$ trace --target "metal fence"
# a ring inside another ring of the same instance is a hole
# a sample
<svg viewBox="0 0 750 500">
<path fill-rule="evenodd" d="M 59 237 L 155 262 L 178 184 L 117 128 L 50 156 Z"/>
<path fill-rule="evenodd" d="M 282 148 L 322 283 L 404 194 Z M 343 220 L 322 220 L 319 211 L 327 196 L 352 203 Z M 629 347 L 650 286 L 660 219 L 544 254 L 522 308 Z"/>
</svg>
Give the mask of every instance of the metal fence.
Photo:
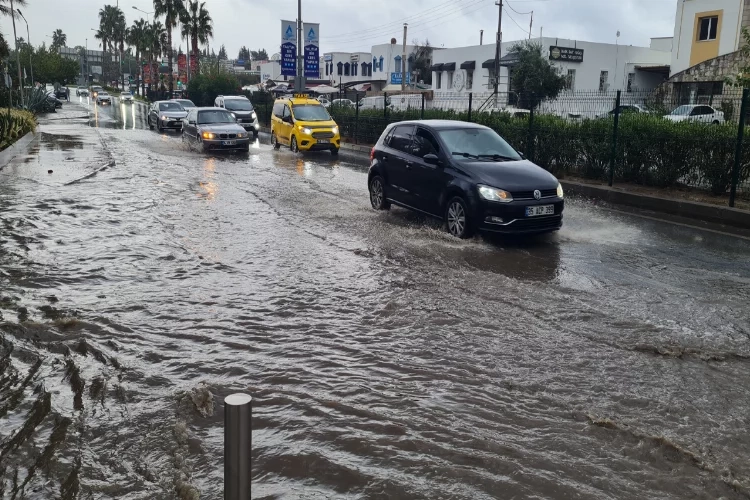
<svg viewBox="0 0 750 500">
<path fill-rule="evenodd" d="M 737 197 L 750 198 L 750 139 L 743 138 L 747 98 L 741 89 L 721 85 L 715 92 L 699 94 L 661 88 L 654 91 L 564 91 L 554 98 L 541 99 L 529 92 L 487 93 L 446 92 L 368 93 L 343 92 L 327 96 L 329 113 L 338 124 L 344 139 L 366 145 L 374 144 L 389 124 L 411 119 L 449 119 L 479 123 L 494 129 L 513 146 L 539 165 L 561 177 L 570 176 L 607 181 L 610 185 L 625 182 L 662 188 L 685 187 L 716 196 L 726 196 L 731 207 Z M 255 93 L 251 98 L 259 112 L 261 123 L 269 126 L 273 99 L 272 95 Z"/>
</svg>

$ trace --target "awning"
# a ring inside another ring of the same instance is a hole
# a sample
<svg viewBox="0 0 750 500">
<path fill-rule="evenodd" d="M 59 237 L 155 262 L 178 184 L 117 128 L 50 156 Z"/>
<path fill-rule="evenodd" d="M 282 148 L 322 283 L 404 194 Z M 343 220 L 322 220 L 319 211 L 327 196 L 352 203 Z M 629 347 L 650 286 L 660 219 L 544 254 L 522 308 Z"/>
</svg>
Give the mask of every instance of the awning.
<svg viewBox="0 0 750 500">
<path fill-rule="evenodd" d="M 491 60 L 487 60 L 483 63 L 482 64 L 482 68 L 494 69 L 495 65 L 495 63 L 494 59 L 489 59 Z"/>
<path fill-rule="evenodd" d="M 466 61 L 460 65 L 460 69 L 474 70 L 475 68 L 476 62 L 474 61 Z"/>
<path fill-rule="evenodd" d="M 455 61 L 451 63 L 445 63 L 443 66 L 443 71 L 455 71 L 456 65 Z"/>
<path fill-rule="evenodd" d="M 439 72 L 443 71 L 443 68 L 444 64 L 435 64 L 430 67 L 431 72 L 432 71 L 435 72 Z"/>
<path fill-rule="evenodd" d="M 510 67 L 515 65 L 520 62 L 520 57 L 518 53 L 514 52 L 513 53 L 509 53 L 504 56 L 500 59 L 500 66 Z"/>
</svg>

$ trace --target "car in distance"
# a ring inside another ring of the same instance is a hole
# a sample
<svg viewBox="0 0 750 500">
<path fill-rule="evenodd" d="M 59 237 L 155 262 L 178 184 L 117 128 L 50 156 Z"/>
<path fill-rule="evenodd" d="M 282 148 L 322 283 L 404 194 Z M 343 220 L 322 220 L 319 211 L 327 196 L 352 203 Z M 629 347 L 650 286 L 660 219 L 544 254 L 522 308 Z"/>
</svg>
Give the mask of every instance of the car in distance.
<svg viewBox="0 0 750 500">
<path fill-rule="evenodd" d="M 179 103 L 183 108 L 186 112 L 192 109 L 198 107 L 191 100 L 187 99 L 172 99 L 172 101 Z"/>
<path fill-rule="evenodd" d="M 167 129 L 181 129 L 183 125 L 183 120 L 188 114 L 179 103 L 172 101 L 156 101 L 150 107 L 147 120 L 150 130 L 156 128 L 160 131 Z"/>
<path fill-rule="evenodd" d="M 91 89 L 91 95 L 95 98 L 96 98 L 99 92 L 103 91 L 103 88 L 100 86 L 92 86 Z"/>
<path fill-rule="evenodd" d="M 332 108 L 333 107 L 354 108 L 355 104 L 353 100 L 347 99 L 334 99 L 331 103 Z"/>
<path fill-rule="evenodd" d="M 112 103 L 112 99 L 110 95 L 105 91 L 102 90 L 97 93 L 96 98 L 96 104 L 101 105 L 106 105 L 104 104 L 111 105 Z"/>
<path fill-rule="evenodd" d="M 390 125 L 383 133 L 371 152 L 371 164 L 368 175 L 368 186 L 372 208 L 379 210 L 389 209 L 392 203 L 418 212 L 443 219 L 450 234 L 459 238 L 469 238 L 476 230 L 503 233 L 543 233 L 561 229 L 564 205 L 563 190 L 555 176 L 524 158 L 493 130 L 482 125 L 450 120 L 403 121 Z"/>
<path fill-rule="evenodd" d="M 257 115 L 251 102 L 244 96 L 220 96 L 215 99 L 215 106 L 223 108 L 227 110 L 234 115 L 238 123 L 253 134 L 256 139 L 260 128 Z"/>
<path fill-rule="evenodd" d="M 330 100 L 324 97 L 317 97 L 317 100 L 326 108 L 330 106 L 331 102 Z"/>
<path fill-rule="evenodd" d="M 133 94 L 131 92 L 127 91 L 123 91 L 120 95 L 120 99 L 122 103 L 125 103 L 132 104 L 134 100 Z"/>
<path fill-rule="evenodd" d="M 76 95 L 79 96 L 87 96 L 89 95 L 89 91 L 86 87 L 80 86 L 76 88 Z"/>
<path fill-rule="evenodd" d="M 215 107 L 213 108 L 193 108 L 189 110 L 183 124 L 183 140 L 188 142 L 192 145 L 197 143 L 204 151 L 215 150 L 232 150 L 249 151 L 251 132 L 247 131 L 237 122 L 235 117 L 226 109 Z"/>
<path fill-rule="evenodd" d="M 68 94 L 67 87 L 61 86 L 59 86 L 55 91 L 55 96 L 59 99 L 67 99 Z"/>
<path fill-rule="evenodd" d="M 624 115 L 645 114 L 651 114 L 646 108 L 641 105 L 637 104 L 623 104 L 619 106 L 620 112 L 620 116 Z M 598 118 L 606 118 L 615 116 L 616 107 L 608 112 L 602 113 L 596 116 Z"/>
<path fill-rule="evenodd" d="M 281 145 L 288 145 L 293 152 L 329 150 L 332 154 L 338 154 L 341 139 L 338 126 L 321 103 L 303 94 L 293 96 L 280 98 L 275 101 L 271 119 L 271 141 L 274 149 L 279 149 Z"/>
<path fill-rule="evenodd" d="M 725 123 L 724 113 L 708 105 L 680 105 L 669 114 L 664 116 L 665 119 L 674 122 L 683 122 L 685 121 L 712 124 L 721 124 Z"/>
</svg>

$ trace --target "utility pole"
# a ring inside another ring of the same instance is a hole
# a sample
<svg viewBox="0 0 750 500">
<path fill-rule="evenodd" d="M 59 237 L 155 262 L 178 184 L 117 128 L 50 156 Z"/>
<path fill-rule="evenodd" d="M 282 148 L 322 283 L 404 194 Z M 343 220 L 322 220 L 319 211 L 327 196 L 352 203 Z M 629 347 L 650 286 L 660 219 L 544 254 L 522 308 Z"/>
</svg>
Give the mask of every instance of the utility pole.
<svg viewBox="0 0 750 500">
<path fill-rule="evenodd" d="M 25 17 L 22 13 L 20 9 L 17 9 L 18 14 L 22 17 L 26 24 L 27 28 L 27 43 L 29 44 L 30 52 L 29 56 L 30 62 L 31 83 L 33 88 L 34 84 L 33 69 L 32 56 L 33 50 L 33 46 L 31 43 L 30 38 L 29 27 L 28 22 Z"/>
<path fill-rule="evenodd" d="M 502 17 L 503 1 L 500 0 L 495 4 L 499 6 L 498 25 L 496 37 L 496 46 L 494 66 L 494 83 L 495 105 L 497 107 L 499 85 L 500 71 L 501 46 L 502 40 Z"/>
<path fill-rule="evenodd" d="M 25 106 L 23 90 L 23 82 L 21 70 L 20 56 L 20 52 L 18 47 L 18 43 L 16 31 L 15 18 L 15 12 L 13 0 L 10 0 L 11 8 L 11 14 L 14 36 L 16 51 L 16 56 L 18 76 L 19 88 L 21 99 L 21 104 L 23 108 Z"/>
<path fill-rule="evenodd" d="M 483 45 L 483 34 L 484 30 L 480 30 L 480 44 L 479 44 L 480 46 Z"/>
<path fill-rule="evenodd" d="M 533 18 L 533 11 L 531 11 L 530 29 L 529 30 L 529 40 L 530 40 L 532 36 Z"/>
<path fill-rule="evenodd" d="M 298 23 L 297 48 L 298 52 L 297 63 L 297 68 L 295 82 L 295 88 L 298 93 L 304 93 L 306 88 L 304 72 L 304 51 L 303 30 L 303 26 L 301 6 L 302 1 L 298 0 Z"/>
<path fill-rule="evenodd" d="M 404 22 L 404 29 L 403 46 L 402 55 L 401 88 L 402 92 L 405 92 L 406 80 L 407 58 L 406 54 L 407 32 L 408 24 Z"/>
</svg>

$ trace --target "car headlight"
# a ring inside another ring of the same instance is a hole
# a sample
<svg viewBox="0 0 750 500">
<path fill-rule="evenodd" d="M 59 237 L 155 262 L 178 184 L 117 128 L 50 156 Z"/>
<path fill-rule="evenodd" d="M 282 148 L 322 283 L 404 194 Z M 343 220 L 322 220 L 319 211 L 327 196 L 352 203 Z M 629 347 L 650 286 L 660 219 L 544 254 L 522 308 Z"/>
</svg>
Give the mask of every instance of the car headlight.
<svg viewBox="0 0 750 500">
<path fill-rule="evenodd" d="M 561 184 L 558 184 L 557 189 L 557 196 L 560 198 L 564 198 L 564 193 L 563 188 Z"/>
<path fill-rule="evenodd" d="M 214 138 L 214 134 L 209 132 L 203 132 L 202 135 L 203 138 L 206 139 L 212 139 Z"/>
<path fill-rule="evenodd" d="M 246 134 L 242 133 L 237 133 L 237 136 L 238 138 L 242 138 L 246 137 Z"/>
<path fill-rule="evenodd" d="M 167 121 L 167 117 L 165 116 L 161 116 L 161 120 L 165 121 L 166 119 Z"/>
<path fill-rule="evenodd" d="M 302 133 L 306 135 L 310 135 L 312 134 L 312 130 L 310 128 L 301 126 L 300 125 L 299 129 Z"/>
<path fill-rule="evenodd" d="M 332 133 L 335 135 L 338 135 L 339 133 L 339 128 L 336 126 L 335 125 L 332 129 Z"/>
<path fill-rule="evenodd" d="M 257 118 L 257 116 L 256 112 L 252 112 L 251 116 L 252 120 L 256 120 Z"/>
<path fill-rule="evenodd" d="M 490 201 L 506 203 L 513 201 L 512 195 L 508 192 L 503 190 L 480 185 L 479 188 L 479 192 L 480 196 L 486 200 Z"/>
<path fill-rule="evenodd" d="M 233 112 L 231 113 L 232 117 L 236 119 L 237 118 L 235 113 Z"/>
</svg>

